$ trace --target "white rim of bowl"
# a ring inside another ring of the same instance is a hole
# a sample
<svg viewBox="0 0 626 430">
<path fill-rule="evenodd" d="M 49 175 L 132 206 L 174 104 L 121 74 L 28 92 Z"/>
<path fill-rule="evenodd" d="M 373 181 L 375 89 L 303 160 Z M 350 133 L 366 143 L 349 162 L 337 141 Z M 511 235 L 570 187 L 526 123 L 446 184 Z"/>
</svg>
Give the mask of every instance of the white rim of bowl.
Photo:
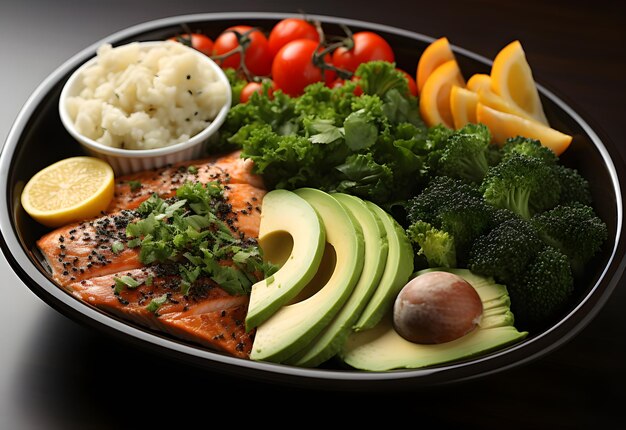
<svg viewBox="0 0 626 430">
<path fill-rule="evenodd" d="M 61 120 L 65 128 L 75 140 L 92 150 L 99 153 L 124 158 L 145 158 L 162 156 L 185 150 L 205 140 L 220 128 L 225 120 L 232 103 L 232 90 L 228 79 L 222 68 L 209 57 L 193 48 L 189 48 L 199 58 L 213 69 L 219 78 L 227 87 L 226 100 L 216 116 L 207 127 L 186 141 L 159 148 L 149 149 L 124 149 L 107 146 L 83 135 L 77 131 L 66 109 L 67 101 L 71 91 L 78 81 L 83 71 L 94 64 L 98 59 L 97 55 L 85 62 L 73 72 L 64 85 L 60 95 L 58 109 Z M 133 42 L 128 43 L 138 43 L 143 47 L 149 48 L 151 46 L 161 45 L 164 41 L 160 40 Z M 118 47 L 128 44 L 113 46 Z"/>
</svg>

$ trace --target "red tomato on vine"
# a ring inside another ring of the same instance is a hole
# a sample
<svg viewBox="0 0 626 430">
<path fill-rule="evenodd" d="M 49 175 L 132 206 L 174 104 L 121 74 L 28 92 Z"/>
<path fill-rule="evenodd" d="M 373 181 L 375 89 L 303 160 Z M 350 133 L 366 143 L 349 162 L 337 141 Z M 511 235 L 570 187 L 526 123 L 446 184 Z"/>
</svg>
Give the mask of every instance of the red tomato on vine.
<svg viewBox="0 0 626 430">
<path fill-rule="evenodd" d="M 353 72 L 358 68 L 359 64 L 370 61 L 379 60 L 394 62 L 395 58 L 394 52 L 388 42 L 379 35 L 373 32 L 367 31 L 363 31 L 352 34 L 354 46 L 349 49 L 346 46 L 335 49 L 332 56 L 332 62 L 335 67 Z"/>
<path fill-rule="evenodd" d="M 200 33 L 185 33 L 170 38 L 170 40 L 176 41 L 182 43 L 187 46 L 189 46 L 203 53 L 208 56 L 212 56 L 214 43 L 208 36 Z"/>
<path fill-rule="evenodd" d="M 278 51 L 286 44 L 291 41 L 299 39 L 307 39 L 319 42 L 319 35 L 315 26 L 304 19 L 296 18 L 287 18 L 278 22 L 272 29 L 269 35 L 268 40 L 271 53 L 275 56 Z"/>
<path fill-rule="evenodd" d="M 247 25 L 238 25 L 230 27 L 224 31 L 216 38 L 213 49 L 213 56 L 225 56 L 222 59 L 216 58 L 216 62 L 223 68 L 230 68 L 239 69 L 241 60 L 241 53 L 235 50 L 243 50 L 245 59 L 244 63 L 249 72 L 257 76 L 266 76 L 270 74 L 272 62 L 272 56 L 266 36 L 259 30 Z M 239 39 L 235 32 L 244 38 Z M 228 56 L 224 55 L 233 52 L 233 54 Z"/>
<path fill-rule="evenodd" d="M 276 88 L 291 96 L 296 96 L 301 94 L 306 86 L 315 82 L 323 81 L 330 85 L 337 74 L 333 71 L 327 70 L 322 70 L 319 64 L 314 64 L 314 55 L 318 50 L 318 42 L 307 39 L 298 39 L 288 43 L 281 48 L 274 58 L 272 69 L 272 77 Z M 325 62 L 330 63 L 330 54 L 327 54 L 324 59 Z"/>
</svg>

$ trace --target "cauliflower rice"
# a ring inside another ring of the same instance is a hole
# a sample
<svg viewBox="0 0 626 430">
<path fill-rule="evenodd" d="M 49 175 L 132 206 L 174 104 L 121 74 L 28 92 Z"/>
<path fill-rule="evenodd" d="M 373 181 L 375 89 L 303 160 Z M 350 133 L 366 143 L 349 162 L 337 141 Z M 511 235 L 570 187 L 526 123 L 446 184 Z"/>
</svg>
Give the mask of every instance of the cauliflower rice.
<svg viewBox="0 0 626 430">
<path fill-rule="evenodd" d="M 85 70 L 81 77 L 83 87 L 78 96 L 68 98 L 67 103 L 68 112 L 78 132 L 98 142 L 111 147 L 130 149 L 150 149 L 164 147 L 185 141 L 207 127 L 226 103 L 228 87 L 202 59 L 199 52 L 178 42 L 164 41 L 145 49 L 138 41 L 114 48 L 109 44 L 101 45 L 97 52 L 97 61 Z"/>
</svg>

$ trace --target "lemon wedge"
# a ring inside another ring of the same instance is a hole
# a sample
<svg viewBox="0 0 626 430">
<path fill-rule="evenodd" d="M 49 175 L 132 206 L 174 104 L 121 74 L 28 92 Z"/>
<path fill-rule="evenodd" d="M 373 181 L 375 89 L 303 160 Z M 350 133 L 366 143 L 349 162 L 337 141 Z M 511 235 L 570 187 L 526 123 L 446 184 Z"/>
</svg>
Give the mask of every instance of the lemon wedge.
<svg viewBox="0 0 626 430">
<path fill-rule="evenodd" d="M 495 93 L 514 105 L 519 109 L 527 113 L 529 116 L 543 124 L 549 126 L 530 67 L 527 61 L 524 51 L 520 42 L 517 40 L 512 42 L 502 49 L 496 56 L 493 63 L 491 73 L 491 80 L 492 88 Z"/>
<path fill-rule="evenodd" d="M 467 82 L 466 88 L 471 91 L 478 93 L 478 91 L 483 90 L 491 90 L 491 77 L 486 74 L 473 74 Z"/>
<path fill-rule="evenodd" d="M 454 127 L 450 104 L 450 93 L 453 86 L 465 87 L 465 83 L 456 60 L 450 60 L 436 68 L 427 79 L 420 95 L 419 106 L 421 117 L 429 127 L 436 125 L 441 123 L 450 128 Z"/>
<path fill-rule="evenodd" d="M 527 112 L 520 109 L 514 104 L 500 96 L 496 94 L 490 89 L 484 89 L 480 88 L 477 92 L 479 100 L 482 104 L 498 111 L 515 115 L 531 120 L 537 120 L 527 113 Z"/>
<path fill-rule="evenodd" d="M 421 93 L 427 79 L 437 67 L 451 60 L 455 59 L 454 55 L 449 45 L 448 38 L 442 37 L 429 44 L 420 57 L 418 63 L 416 73 L 416 82 L 418 89 L 418 93 Z"/>
<path fill-rule="evenodd" d="M 114 191 L 114 172 L 110 165 L 104 161 L 93 157 L 79 156 L 65 159 L 57 162 L 41 170 L 30 179 L 23 190 L 21 196 L 21 202 L 24 209 L 33 219 L 48 227 L 55 227 L 96 216 L 108 206 L 113 197 Z"/>
<path fill-rule="evenodd" d="M 454 128 L 459 129 L 469 123 L 477 123 L 476 112 L 476 107 L 479 99 L 476 93 L 467 89 L 455 85 L 451 87 L 450 100 L 451 113 L 453 120 Z"/>
<path fill-rule="evenodd" d="M 474 74 L 468 81 L 466 87 L 467 89 L 476 93 L 481 103 L 498 111 L 509 113 L 526 118 L 535 120 L 532 116 L 518 107 L 514 104 L 495 93 L 492 89 L 492 80 L 489 75 L 481 74 Z"/>
<path fill-rule="evenodd" d="M 508 113 L 498 111 L 482 104 L 479 102 L 476 109 L 477 121 L 486 125 L 491 132 L 493 141 L 498 144 L 502 145 L 506 139 L 511 137 L 522 136 L 539 140 L 541 144 L 551 149 L 558 156 L 562 154 L 569 146 L 572 140 L 572 136 L 567 135 L 536 121 L 531 120 Z"/>
</svg>

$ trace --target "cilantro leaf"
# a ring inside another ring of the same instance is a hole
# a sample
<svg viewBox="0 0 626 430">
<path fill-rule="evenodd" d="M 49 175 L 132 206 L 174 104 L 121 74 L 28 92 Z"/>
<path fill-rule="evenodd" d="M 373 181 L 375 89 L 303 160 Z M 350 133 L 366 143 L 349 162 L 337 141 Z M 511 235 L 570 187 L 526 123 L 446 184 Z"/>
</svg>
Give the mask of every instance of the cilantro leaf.
<svg viewBox="0 0 626 430">
<path fill-rule="evenodd" d="M 222 287 L 233 294 L 248 294 L 258 275 L 274 269 L 272 265 L 264 263 L 260 250 L 255 241 L 246 240 L 236 237 L 225 222 L 219 218 L 217 212 L 226 205 L 222 187 L 218 182 L 212 182 L 205 184 L 186 182 L 177 191 L 176 197 L 165 200 L 153 195 L 141 205 L 138 211 L 141 218 L 127 225 L 126 232 L 129 247 L 140 247 L 139 260 L 145 264 L 161 263 L 176 264 L 181 278 L 181 292 L 185 295 L 189 294 L 195 282 L 201 277 L 217 279 Z"/>
</svg>

